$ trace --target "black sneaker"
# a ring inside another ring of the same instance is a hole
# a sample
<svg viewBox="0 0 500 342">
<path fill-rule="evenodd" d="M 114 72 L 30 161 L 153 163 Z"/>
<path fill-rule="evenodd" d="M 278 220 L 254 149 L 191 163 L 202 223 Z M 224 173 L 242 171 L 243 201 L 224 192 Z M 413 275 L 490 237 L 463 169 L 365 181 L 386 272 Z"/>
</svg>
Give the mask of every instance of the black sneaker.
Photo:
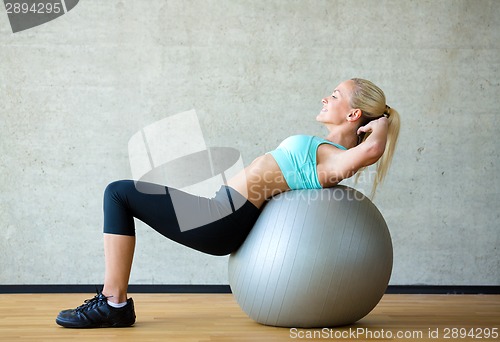
<svg viewBox="0 0 500 342">
<path fill-rule="evenodd" d="M 107 297 L 98 291 L 96 296 L 94 298 L 86 300 L 84 304 L 74 309 L 64 310 L 60 312 L 56 319 L 56 323 L 63 327 L 72 328 L 92 328 L 115 327 L 127 327 L 133 325 L 135 322 L 135 317 L 134 304 L 132 298 L 127 300 L 127 305 L 121 308 L 114 308 L 107 304 Z"/>
</svg>

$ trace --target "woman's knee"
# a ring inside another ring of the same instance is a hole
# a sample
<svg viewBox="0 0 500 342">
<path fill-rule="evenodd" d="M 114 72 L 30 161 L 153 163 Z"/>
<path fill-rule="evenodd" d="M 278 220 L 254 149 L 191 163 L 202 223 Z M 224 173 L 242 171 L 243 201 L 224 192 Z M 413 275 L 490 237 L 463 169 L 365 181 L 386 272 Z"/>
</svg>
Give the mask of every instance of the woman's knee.
<svg viewBox="0 0 500 342">
<path fill-rule="evenodd" d="M 133 181 L 123 180 L 118 181 L 114 181 L 107 186 L 104 192 L 103 210 L 104 212 L 104 233 L 133 236 L 135 235 L 134 221 L 129 207 L 128 198 L 132 189 L 133 189 L 134 185 Z"/>
<path fill-rule="evenodd" d="M 107 199 L 116 199 L 120 198 L 124 195 L 130 191 L 130 187 L 132 186 L 133 188 L 133 181 L 129 180 L 117 180 L 119 181 L 114 181 L 108 184 L 104 192 L 104 198 Z"/>
</svg>

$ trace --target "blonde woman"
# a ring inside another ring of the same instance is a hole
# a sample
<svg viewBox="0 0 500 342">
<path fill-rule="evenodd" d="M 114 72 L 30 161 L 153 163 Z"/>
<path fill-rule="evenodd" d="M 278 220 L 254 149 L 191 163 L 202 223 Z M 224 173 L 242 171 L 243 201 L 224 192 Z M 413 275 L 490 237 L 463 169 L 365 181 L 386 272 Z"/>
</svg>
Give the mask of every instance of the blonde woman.
<svg viewBox="0 0 500 342">
<path fill-rule="evenodd" d="M 60 325 L 73 328 L 121 327 L 134 325 L 136 319 L 133 300 L 126 295 L 135 246 L 134 218 L 141 220 L 166 237 L 191 248 L 213 255 L 226 255 L 236 250 L 243 242 L 256 220 L 265 201 L 275 194 L 291 190 L 332 187 L 370 165 L 377 163 L 377 175 L 374 180 L 373 193 L 379 183 L 383 181 L 392 159 L 399 131 L 399 113 L 387 105 L 384 92 L 370 81 L 355 78 L 341 83 L 334 89 L 331 95 L 322 99 L 322 109 L 315 119 L 328 129 L 328 135 L 324 138 L 306 135 L 295 135 L 286 139 L 274 150 L 255 159 L 252 163 L 220 189 L 214 198 L 201 198 L 167 187 L 124 180 L 111 183 L 106 189 L 104 195 L 104 231 L 105 275 L 103 291 L 77 308 L 61 311 L 55 321 Z M 174 198 L 182 204 L 183 210 L 190 212 L 206 223 L 189 230 L 180 229 L 173 203 Z"/>
</svg>

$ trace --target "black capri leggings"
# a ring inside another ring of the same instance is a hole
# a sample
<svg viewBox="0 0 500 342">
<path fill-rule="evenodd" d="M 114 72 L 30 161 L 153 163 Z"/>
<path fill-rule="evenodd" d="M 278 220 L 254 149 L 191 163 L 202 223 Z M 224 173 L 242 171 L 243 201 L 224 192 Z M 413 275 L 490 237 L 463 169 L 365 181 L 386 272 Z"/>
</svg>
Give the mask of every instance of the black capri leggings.
<svg viewBox="0 0 500 342">
<path fill-rule="evenodd" d="M 137 182 L 130 180 L 115 181 L 108 185 L 104 193 L 104 233 L 135 236 L 134 217 L 142 221 L 166 237 L 181 244 L 202 252 L 214 255 L 226 255 L 236 250 L 243 242 L 253 226 L 259 214 L 260 210 L 234 189 L 224 185 L 213 198 L 205 198 L 189 194 L 179 190 L 151 183 Z"/>
</svg>

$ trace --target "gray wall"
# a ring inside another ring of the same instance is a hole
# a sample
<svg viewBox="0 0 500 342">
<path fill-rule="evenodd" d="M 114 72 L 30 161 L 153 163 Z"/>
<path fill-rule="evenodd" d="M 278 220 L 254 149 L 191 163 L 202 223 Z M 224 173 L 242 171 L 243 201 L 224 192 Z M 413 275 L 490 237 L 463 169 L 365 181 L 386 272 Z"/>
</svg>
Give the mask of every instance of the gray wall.
<svg viewBox="0 0 500 342">
<path fill-rule="evenodd" d="M 385 90 L 389 104 L 401 112 L 403 123 L 398 150 L 388 178 L 374 200 L 391 227 L 395 256 L 391 284 L 500 285 L 499 217 L 500 187 L 499 181 L 498 104 L 500 93 L 500 1 L 252 1 L 248 0 L 230 1 L 110 1 L 86 0 L 62 17 L 39 27 L 13 34 L 3 8 L 0 13 L 0 284 L 100 284 L 103 278 L 102 219 L 102 190 L 113 180 L 131 177 L 127 146 L 130 137 L 144 126 L 184 110 L 196 109 L 208 146 L 232 146 L 241 151 L 245 163 L 276 146 L 285 136 L 298 133 L 324 135 L 326 130 L 313 120 L 321 107 L 320 100 L 340 82 L 351 77 L 369 78 Z M 137 228 L 138 244 L 130 283 L 153 284 L 227 284 L 227 258 L 207 256 L 170 242 L 139 222 Z"/>
</svg>

